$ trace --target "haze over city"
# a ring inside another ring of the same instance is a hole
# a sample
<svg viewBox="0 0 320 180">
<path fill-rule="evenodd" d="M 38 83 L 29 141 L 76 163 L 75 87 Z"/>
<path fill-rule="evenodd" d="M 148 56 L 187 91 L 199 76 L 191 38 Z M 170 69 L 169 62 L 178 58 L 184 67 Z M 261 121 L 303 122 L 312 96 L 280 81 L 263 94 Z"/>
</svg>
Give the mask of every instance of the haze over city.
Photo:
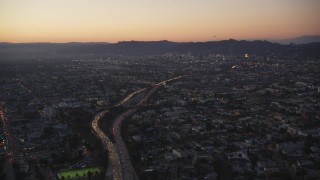
<svg viewBox="0 0 320 180">
<path fill-rule="evenodd" d="M 112 42 L 134 40 L 151 41 L 155 40 L 186 41 L 212 41 L 232 38 L 237 39 L 283 39 L 306 35 L 320 35 L 320 1 L 316 0 L 270 0 L 266 1 L 248 0 L 203 0 L 199 1 L 193 0 L 163 0 L 159 1 L 139 0 L 89 0 L 26 0 L 0 0 L 0 42 Z"/>
<path fill-rule="evenodd" d="M 0 180 L 211 180 L 320 180 L 320 20 L 320 0 L 0 0 Z"/>
</svg>

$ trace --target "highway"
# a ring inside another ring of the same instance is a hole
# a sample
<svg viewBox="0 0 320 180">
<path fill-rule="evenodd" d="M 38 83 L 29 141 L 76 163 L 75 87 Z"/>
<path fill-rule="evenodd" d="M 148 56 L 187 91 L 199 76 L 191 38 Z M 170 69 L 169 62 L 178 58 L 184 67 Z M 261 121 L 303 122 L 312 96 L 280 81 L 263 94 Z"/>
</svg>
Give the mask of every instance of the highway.
<svg viewBox="0 0 320 180">
<path fill-rule="evenodd" d="M 124 120 L 134 114 L 139 108 L 139 107 L 146 106 L 148 101 L 153 94 L 163 85 L 164 85 L 169 82 L 183 77 L 185 76 L 177 76 L 179 77 L 172 78 L 161 82 L 154 85 L 153 87 L 142 100 L 140 100 L 138 104 L 134 107 L 128 110 L 116 118 L 113 124 L 112 129 L 116 144 L 121 162 L 123 178 L 125 180 L 137 180 L 139 179 L 132 165 L 128 151 L 124 142 L 121 136 L 121 125 Z"/>
<path fill-rule="evenodd" d="M 122 105 L 132 98 L 133 96 L 137 94 L 146 90 L 146 88 L 144 88 L 139 90 L 138 90 L 126 96 L 126 98 L 125 98 L 118 103 L 114 106 L 112 107 L 117 107 Z"/>
<path fill-rule="evenodd" d="M 115 147 L 112 142 L 98 126 L 99 120 L 109 111 L 107 110 L 104 111 L 96 115 L 95 116 L 93 120 L 91 125 L 96 135 L 101 141 L 103 145 L 104 148 L 108 151 L 108 155 L 109 161 L 108 170 L 106 174 L 106 179 L 109 179 L 110 175 L 114 180 L 119 180 L 123 179 L 122 176 L 121 166 L 118 154 Z"/>
<path fill-rule="evenodd" d="M 101 130 L 98 124 L 99 124 L 100 119 L 108 113 L 108 110 L 104 110 L 104 111 L 99 113 L 95 115 L 91 124 L 91 126 L 96 136 L 100 139 L 102 143 L 104 148 L 108 151 L 108 156 L 109 160 L 108 169 L 106 173 L 105 178 L 106 180 L 110 179 L 119 180 L 124 179 L 122 176 L 121 165 L 120 161 L 119 154 L 117 151 L 117 147 L 113 144 L 109 137 Z M 117 107 L 122 105 L 132 98 L 135 94 L 142 92 L 147 88 L 143 88 L 132 93 L 127 96 L 122 100 L 118 103 L 111 107 Z"/>
<path fill-rule="evenodd" d="M 152 88 L 146 95 L 137 105 L 118 116 L 114 121 L 112 128 L 112 133 L 115 139 L 115 143 L 112 142 L 104 132 L 100 129 L 98 125 L 100 119 L 108 113 L 108 109 L 95 115 L 91 125 L 93 130 L 98 138 L 100 139 L 103 145 L 108 151 L 109 158 L 109 162 L 108 169 L 106 173 L 106 179 L 110 179 L 111 176 L 115 180 L 121 180 L 119 179 L 130 180 L 137 180 L 139 179 L 132 165 L 128 151 L 124 142 L 121 136 L 121 125 L 124 120 L 128 117 L 132 115 L 142 106 L 146 106 L 148 101 L 153 94 L 162 86 L 171 81 L 179 79 L 185 76 L 177 76 L 179 77 L 172 78 L 155 84 Z M 129 100 L 135 95 L 146 90 L 146 88 L 143 88 L 132 93 L 127 96 L 113 107 L 121 106 Z"/>
</svg>

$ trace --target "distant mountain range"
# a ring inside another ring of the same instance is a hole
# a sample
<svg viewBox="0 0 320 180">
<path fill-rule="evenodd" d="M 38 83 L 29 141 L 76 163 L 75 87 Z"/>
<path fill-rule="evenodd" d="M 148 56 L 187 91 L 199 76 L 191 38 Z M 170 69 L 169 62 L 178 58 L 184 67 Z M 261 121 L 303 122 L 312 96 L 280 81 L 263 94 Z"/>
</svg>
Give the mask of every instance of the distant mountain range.
<svg viewBox="0 0 320 180">
<path fill-rule="evenodd" d="M 104 55 L 108 54 L 113 55 L 159 55 L 167 53 L 178 54 L 183 54 L 190 53 L 196 55 L 220 54 L 229 55 L 242 55 L 246 53 L 257 55 L 276 55 L 281 56 L 304 57 L 320 58 L 320 42 L 314 43 L 292 45 L 287 45 L 266 41 L 247 41 L 241 40 L 241 41 L 230 39 L 230 40 L 203 42 L 172 42 L 164 40 L 165 41 L 126 41 L 115 43 L 0 43 L 0 58 L 17 58 L 15 59 L 30 57 L 48 57 L 55 54 L 91 54 Z"/>
<path fill-rule="evenodd" d="M 306 36 L 302 36 L 290 39 L 276 40 L 269 40 L 269 41 L 281 44 L 292 44 L 290 43 L 297 44 L 306 44 L 316 42 L 320 42 L 320 36 L 318 35 L 310 36 L 312 35 L 308 35 Z"/>
</svg>

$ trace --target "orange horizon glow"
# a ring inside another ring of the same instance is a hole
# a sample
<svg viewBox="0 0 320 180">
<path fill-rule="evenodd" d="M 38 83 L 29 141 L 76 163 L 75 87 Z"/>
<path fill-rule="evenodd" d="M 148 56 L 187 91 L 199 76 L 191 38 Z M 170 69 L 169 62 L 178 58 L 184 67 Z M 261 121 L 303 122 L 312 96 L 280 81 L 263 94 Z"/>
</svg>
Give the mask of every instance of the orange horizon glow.
<svg viewBox="0 0 320 180">
<path fill-rule="evenodd" d="M 141 41 L 150 41 L 165 40 L 181 42 L 194 41 L 213 41 L 227 39 L 284 39 L 307 35 L 320 35 L 320 10 L 320 0 L 271 0 L 267 1 L 247 0 L 204 0 L 200 2 L 195 0 L 164 0 L 160 1 L 138 0 L 120 0 L 116 1 L 106 0 L 27 0 L 0 0 L 0 42 L 112 42 L 136 40 Z"/>
</svg>

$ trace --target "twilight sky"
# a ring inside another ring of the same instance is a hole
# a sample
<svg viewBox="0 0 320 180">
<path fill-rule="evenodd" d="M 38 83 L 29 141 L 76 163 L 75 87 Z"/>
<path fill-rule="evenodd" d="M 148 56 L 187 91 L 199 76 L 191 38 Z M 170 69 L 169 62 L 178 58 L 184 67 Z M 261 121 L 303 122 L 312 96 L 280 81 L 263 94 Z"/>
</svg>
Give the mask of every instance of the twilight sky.
<svg viewBox="0 0 320 180">
<path fill-rule="evenodd" d="M 0 42 L 68 42 L 72 41 L 113 42 L 128 40 L 157 40 L 184 41 L 208 41 L 233 38 L 238 39 L 279 39 L 290 38 L 305 35 L 320 35 L 320 0 L 0 0 Z"/>
</svg>

